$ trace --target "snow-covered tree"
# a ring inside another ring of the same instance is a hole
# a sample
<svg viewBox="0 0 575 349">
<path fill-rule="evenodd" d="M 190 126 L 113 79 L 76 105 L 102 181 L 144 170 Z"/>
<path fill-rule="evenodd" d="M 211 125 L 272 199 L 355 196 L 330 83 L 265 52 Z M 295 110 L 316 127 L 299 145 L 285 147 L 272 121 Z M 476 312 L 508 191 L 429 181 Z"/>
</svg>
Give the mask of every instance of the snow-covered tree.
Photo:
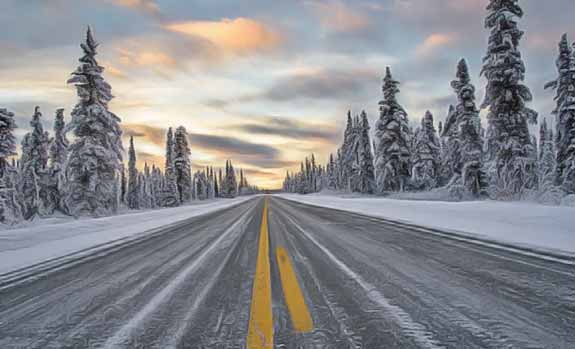
<svg viewBox="0 0 575 349">
<path fill-rule="evenodd" d="M 386 70 L 386 75 L 383 81 L 383 93 L 384 99 L 379 103 L 380 107 L 380 117 L 376 124 L 375 137 L 376 148 L 375 151 L 375 164 L 376 186 L 378 194 L 388 191 L 402 191 L 406 189 L 410 175 L 410 154 L 411 132 L 408 122 L 407 114 L 401 105 L 397 101 L 396 96 L 399 92 L 399 82 L 393 79 L 389 66 Z"/>
<path fill-rule="evenodd" d="M 127 197 L 126 199 L 128 208 L 133 209 L 140 209 L 139 191 L 140 193 L 138 182 L 138 175 L 136 155 L 134 144 L 133 136 L 131 136 L 128 154 L 128 182 Z"/>
<path fill-rule="evenodd" d="M 555 181 L 555 147 L 553 137 L 553 131 L 548 128 L 546 118 L 544 118 L 540 124 L 539 155 L 539 186 L 541 190 L 550 189 Z"/>
<path fill-rule="evenodd" d="M 75 139 L 73 143 L 69 148 L 69 154 L 66 171 L 67 183 L 67 190 L 64 202 L 70 213 L 77 215 L 105 215 L 117 212 L 118 204 L 118 197 L 117 193 L 119 173 L 122 169 L 122 157 L 123 151 L 121 139 L 122 131 L 120 127 L 121 119 L 108 110 L 108 103 L 112 100 L 111 87 L 102 76 L 104 69 L 95 60 L 97 44 L 89 28 L 85 40 L 81 45 L 83 56 L 79 59 L 80 65 L 73 73 L 67 84 L 75 85 L 79 101 L 71 113 L 72 118 L 65 130 L 73 132 Z"/>
<path fill-rule="evenodd" d="M 220 197 L 227 198 L 233 198 L 237 196 L 237 182 L 234 168 L 230 160 L 226 160 L 225 173 L 220 186 Z"/>
<path fill-rule="evenodd" d="M 69 142 L 66 137 L 65 132 L 64 109 L 56 109 L 56 113 L 53 127 L 54 133 L 54 137 L 50 140 L 49 155 L 49 175 L 44 179 L 49 203 L 48 211 L 58 210 L 65 212 L 62 203 L 66 186 L 65 168 L 67 159 Z"/>
<path fill-rule="evenodd" d="M 8 159 L 16 154 L 16 140 L 14 134 L 14 129 L 16 128 L 16 124 L 14 120 L 14 114 L 6 109 L 0 109 L 0 178 L 4 177 L 6 170 L 10 164 Z"/>
<path fill-rule="evenodd" d="M 525 76 L 525 67 L 518 46 L 524 33 L 518 28 L 517 20 L 523 16 L 523 12 L 517 0 L 491 0 L 487 8 L 488 13 L 485 23 L 490 32 L 487 54 L 484 60 L 484 65 L 481 73 L 486 77 L 487 81 L 486 93 L 482 108 L 489 108 L 488 120 L 489 124 L 487 135 L 488 139 L 487 157 L 493 192 L 495 196 L 505 198 L 516 197 L 526 190 L 532 189 L 537 185 L 536 170 L 536 150 L 529 132 L 528 123 L 533 124 L 537 122 L 537 113 L 526 107 L 526 103 L 532 100 L 532 95 L 528 87 L 523 84 Z"/>
<path fill-rule="evenodd" d="M 208 180 L 205 173 L 202 171 L 197 171 L 194 175 L 193 181 L 194 189 L 194 198 L 197 200 L 205 200 L 209 198 L 208 193 L 209 189 L 208 188 Z"/>
<path fill-rule="evenodd" d="M 428 110 L 421 121 L 421 126 L 417 131 L 414 137 L 413 156 L 412 184 L 415 189 L 420 190 L 429 190 L 437 187 L 440 164 L 440 142 L 434 125 L 433 116 Z"/>
<path fill-rule="evenodd" d="M 0 223 L 9 224 L 15 223 L 21 219 L 21 208 L 17 200 L 16 189 L 17 172 L 14 166 L 10 163 L 9 158 L 16 155 L 16 140 L 14 134 L 14 130 L 16 126 L 14 119 L 14 114 L 5 109 L 0 109 Z"/>
<path fill-rule="evenodd" d="M 156 208 L 157 207 L 162 207 L 163 199 L 163 194 L 162 192 L 163 188 L 164 178 L 162 173 L 160 169 L 154 165 L 152 168 L 150 181 L 151 183 L 151 193 L 153 202 L 152 207 Z"/>
<path fill-rule="evenodd" d="M 337 188 L 337 169 L 333 154 L 330 154 L 328 166 L 327 164 L 327 189 L 332 190 L 336 190 Z"/>
<path fill-rule="evenodd" d="M 568 194 L 575 194 L 575 51 L 570 47 L 566 33 L 561 38 L 559 45 L 559 56 L 556 61 L 558 75 L 557 79 L 545 85 L 546 89 L 551 88 L 556 90 L 556 107 L 553 113 L 556 118 L 556 178 L 555 183 L 561 187 Z"/>
<path fill-rule="evenodd" d="M 360 131 L 359 133 L 357 150 L 359 169 L 358 173 L 359 181 L 358 191 L 362 193 L 372 194 L 375 190 L 375 185 L 374 164 L 369 133 L 370 127 L 366 112 L 362 110 L 361 117 L 361 122 L 358 126 Z"/>
<path fill-rule="evenodd" d="M 459 100 L 457 106 L 451 110 L 443 130 L 445 136 L 448 140 L 447 144 L 449 155 L 449 164 L 452 177 L 449 181 L 450 189 L 461 195 L 469 195 L 478 196 L 486 193 L 487 185 L 487 179 L 483 169 L 483 144 L 480 115 L 475 102 L 475 88 L 471 82 L 469 71 L 466 61 L 461 59 L 457 68 L 456 79 L 450 83 Z"/>
<path fill-rule="evenodd" d="M 56 110 L 56 112 L 53 129 L 54 131 L 54 136 L 51 142 L 50 147 L 50 164 L 51 168 L 55 171 L 59 171 L 64 169 L 66 160 L 67 160 L 69 142 L 66 137 L 65 131 L 64 110 L 61 108 Z"/>
<path fill-rule="evenodd" d="M 174 136 L 174 156 L 173 160 L 174 164 L 176 182 L 178 191 L 179 203 L 188 203 L 192 198 L 192 193 L 193 189 L 192 185 L 191 164 L 190 156 L 191 152 L 188 143 L 188 134 L 185 127 L 181 126 L 176 129 Z"/>
<path fill-rule="evenodd" d="M 48 160 L 48 152 L 49 136 L 44 130 L 40 119 L 42 115 L 36 106 L 34 114 L 30 123 L 32 131 L 26 134 L 22 142 L 22 155 L 20 161 L 20 169 L 19 192 L 22 198 L 23 207 L 23 214 L 25 219 L 30 219 L 38 215 L 42 216 L 53 212 L 47 212 L 49 204 L 45 183 Z"/>
<path fill-rule="evenodd" d="M 340 189 L 345 190 L 350 190 L 350 183 L 352 175 L 352 171 L 354 159 L 353 149 L 354 141 L 354 124 L 353 119 L 351 115 L 351 111 L 348 111 L 347 118 L 347 123 L 346 128 L 344 134 L 344 138 L 342 146 L 341 145 L 339 156 L 340 154 Z"/>
<path fill-rule="evenodd" d="M 164 172 L 164 180 L 162 192 L 161 205 L 163 207 L 174 207 L 179 205 L 179 198 L 174 159 L 174 138 L 171 126 L 168 130 L 166 137 L 166 150 Z"/>
</svg>

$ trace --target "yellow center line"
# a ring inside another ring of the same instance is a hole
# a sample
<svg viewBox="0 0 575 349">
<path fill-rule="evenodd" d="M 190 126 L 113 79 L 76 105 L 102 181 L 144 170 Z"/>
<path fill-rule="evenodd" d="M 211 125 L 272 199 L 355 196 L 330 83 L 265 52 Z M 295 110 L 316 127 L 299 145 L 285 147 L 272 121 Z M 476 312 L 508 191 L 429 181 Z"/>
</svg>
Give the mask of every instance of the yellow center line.
<svg viewBox="0 0 575 349">
<path fill-rule="evenodd" d="M 306 304 L 289 256 L 286 250 L 282 247 L 276 247 L 276 257 L 279 268 L 281 281 L 284 295 L 291 318 L 293 327 L 296 332 L 304 333 L 312 331 L 313 327 L 313 322 Z"/>
<path fill-rule="evenodd" d="M 253 286 L 251 310 L 247 341 L 247 347 L 251 349 L 268 348 L 273 348 L 273 324 L 270 269 L 269 254 L 268 210 L 268 202 L 266 197 L 265 199 L 260 234 L 255 278 Z"/>
</svg>

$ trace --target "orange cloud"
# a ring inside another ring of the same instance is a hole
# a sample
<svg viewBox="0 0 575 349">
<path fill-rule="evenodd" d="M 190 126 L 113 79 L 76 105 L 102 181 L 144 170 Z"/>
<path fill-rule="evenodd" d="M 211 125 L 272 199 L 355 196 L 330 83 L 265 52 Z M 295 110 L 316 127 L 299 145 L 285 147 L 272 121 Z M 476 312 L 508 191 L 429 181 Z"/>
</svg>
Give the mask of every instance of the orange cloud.
<svg viewBox="0 0 575 349">
<path fill-rule="evenodd" d="M 226 52 L 242 54 L 272 49 L 278 46 L 282 40 L 281 36 L 276 32 L 265 25 L 252 19 L 244 18 L 238 18 L 234 19 L 223 19 L 219 21 L 191 21 L 167 24 L 163 27 L 170 31 L 188 35 L 208 41 L 213 45 Z"/>
<path fill-rule="evenodd" d="M 371 24 L 369 17 L 363 13 L 362 13 L 347 6 L 340 1 L 331 1 L 327 2 L 315 1 L 309 1 L 305 3 L 312 7 L 315 13 L 318 17 L 322 26 L 328 30 L 336 32 L 353 32 L 362 30 L 369 27 Z"/>
<path fill-rule="evenodd" d="M 120 55 L 120 60 L 123 64 L 127 65 L 148 66 L 158 66 L 173 67 L 177 65 L 177 62 L 174 58 L 167 54 L 159 51 L 143 51 L 135 52 L 124 49 L 119 49 Z"/>
<path fill-rule="evenodd" d="M 419 45 L 416 49 L 416 55 L 421 58 L 429 56 L 432 53 L 437 49 L 441 47 L 448 46 L 452 44 L 457 41 L 457 36 L 452 33 L 435 33 L 428 36 L 423 43 Z"/>
<path fill-rule="evenodd" d="M 115 4 L 119 6 L 131 8 L 140 11 L 153 15 L 159 15 L 160 11 L 159 12 L 159 7 L 155 0 L 112 0 Z"/>
</svg>

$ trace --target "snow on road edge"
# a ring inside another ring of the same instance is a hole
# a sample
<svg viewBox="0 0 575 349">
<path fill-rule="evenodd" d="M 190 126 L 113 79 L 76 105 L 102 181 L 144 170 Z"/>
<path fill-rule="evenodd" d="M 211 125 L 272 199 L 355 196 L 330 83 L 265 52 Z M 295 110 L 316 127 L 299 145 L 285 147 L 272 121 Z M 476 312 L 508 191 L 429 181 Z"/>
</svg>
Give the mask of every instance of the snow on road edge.
<svg viewBox="0 0 575 349">
<path fill-rule="evenodd" d="M 129 237 L 183 220 L 224 209 L 251 199 L 254 196 L 225 200 L 216 200 L 211 202 L 173 208 L 138 212 L 115 216 L 92 219 L 85 219 L 49 224 L 40 224 L 16 229 L 0 231 L 0 274 L 4 274 L 42 262 L 60 257 L 112 241 Z"/>
<path fill-rule="evenodd" d="M 518 202 L 475 201 L 469 202 L 412 201 L 372 197 L 344 198 L 333 195 L 317 194 L 313 195 L 277 194 L 275 196 L 307 204 L 336 209 L 438 229 L 457 232 L 472 237 L 477 237 L 514 245 L 575 256 L 575 209 L 571 207 L 557 207 Z"/>
</svg>

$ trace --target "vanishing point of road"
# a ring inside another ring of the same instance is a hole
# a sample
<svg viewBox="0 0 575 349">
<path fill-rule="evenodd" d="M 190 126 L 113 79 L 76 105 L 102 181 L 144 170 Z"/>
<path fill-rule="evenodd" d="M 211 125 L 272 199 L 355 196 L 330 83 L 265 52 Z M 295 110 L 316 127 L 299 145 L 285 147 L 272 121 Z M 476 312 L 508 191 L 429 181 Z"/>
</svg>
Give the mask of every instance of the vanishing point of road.
<svg viewBox="0 0 575 349">
<path fill-rule="evenodd" d="M 575 348 L 575 267 L 557 260 L 451 237 L 448 233 L 430 233 L 416 227 L 351 213 L 306 205 L 275 197 L 259 196 L 235 206 L 177 223 L 136 242 L 117 247 L 100 255 L 0 288 L 0 348 L 501 348 Z"/>
</svg>

